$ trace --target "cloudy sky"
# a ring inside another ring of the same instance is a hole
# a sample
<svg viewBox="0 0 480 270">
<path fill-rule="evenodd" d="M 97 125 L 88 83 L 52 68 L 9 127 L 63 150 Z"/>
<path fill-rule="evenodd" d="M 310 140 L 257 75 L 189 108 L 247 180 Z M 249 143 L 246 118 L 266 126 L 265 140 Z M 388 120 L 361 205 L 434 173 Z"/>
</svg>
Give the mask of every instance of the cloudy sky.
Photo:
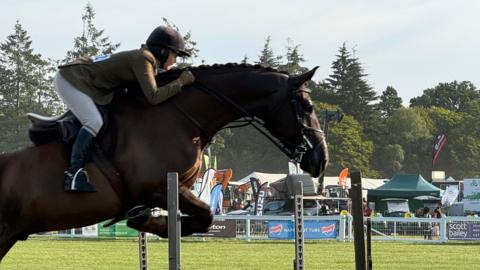
<svg viewBox="0 0 480 270">
<path fill-rule="evenodd" d="M 275 54 L 284 54 L 288 37 L 298 44 L 308 67 L 321 66 L 313 80 L 322 80 L 331 73 L 330 66 L 340 45 L 345 41 L 348 48 L 354 48 L 368 76 L 367 80 L 379 94 L 389 85 L 397 89 L 405 104 L 413 97 L 421 95 L 423 90 L 434 86 L 441 82 L 468 80 L 480 88 L 479 64 L 480 60 L 480 1 L 450 0 L 383 0 L 357 1 L 351 0 L 333 1 L 315 0 L 309 1 L 265 0 L 261 1 L 191 0 L 174 1 L 154 0 L 89 0 L 96 12 L 95 25 L 115 42 L 121 42 L 120 50 L 136 49 L 146 38 L 152 29 L 162 23 L 161 17 L 165 17 L 176 24 L 182 31 L 191 31 L 193 40 L 197 41 L 200 54 L 197 64 L 204 60 L 209 64 L 241 61 L 245 55 L 252 61 L 256 61 L 267 37 L 271 35 L 271 44 Z M 82 32 L 81 16 L 88 1 L 36 0 L 0 0 L 0 43 L 12 32 L 15 23 L 18 19 L 31 37 L 35 51 L 46 57 L 60 59 L 73 47 L 73 38 Z"/>
</svg>

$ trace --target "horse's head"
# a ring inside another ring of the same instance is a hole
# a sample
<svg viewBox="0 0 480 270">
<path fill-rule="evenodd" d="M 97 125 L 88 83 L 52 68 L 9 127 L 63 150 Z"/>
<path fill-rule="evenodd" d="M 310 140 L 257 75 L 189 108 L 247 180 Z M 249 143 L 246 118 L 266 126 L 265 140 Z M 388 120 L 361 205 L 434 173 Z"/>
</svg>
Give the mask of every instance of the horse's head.
<svg viewBox="0 0 480 270">
<path fill-rule="evenodd" d="M 311 91 L 306 87 L 306 83 L 312 78 L 317 68 L 317 67 L 305 73 L 297 76 L 290 76 L 288 79 L 288 87 L 273 95 L 275 102 L 270 103 L 269 113 L 265 116 L 266 128 L 276 137 L 280 140 L 286 150 L 287 155 L 291 158 L 299 162 L 301 169 L 309 173 L 314 177 L 319 177 L 324 173 L 328 160 L 328 151 L 323 131 L 316 116 L 313 104 L 310 95 Z"/>
</svg>

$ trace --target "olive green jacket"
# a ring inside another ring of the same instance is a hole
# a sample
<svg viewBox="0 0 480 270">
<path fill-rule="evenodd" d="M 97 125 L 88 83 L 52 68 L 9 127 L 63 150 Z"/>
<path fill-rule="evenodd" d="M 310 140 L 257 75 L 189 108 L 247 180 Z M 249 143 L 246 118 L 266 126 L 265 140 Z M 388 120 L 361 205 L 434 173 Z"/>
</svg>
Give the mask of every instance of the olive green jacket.
<svg viewBox="0 0 480 270">
<path fill-rule="evenodd" d="M 155 76 L 158 72 L 157 61 L 153 54 L 143 45 L 140 49 L 121 52 L 116 54 L 101 56 L 94 59 L 94 60 L 83 58 L 59 67 L 59 71 L 62 76 L 77 89 L 91 97 L 96 104 L 103 105 L 110 103 L 116 90 L 124 88 L 126 84 L 134 81 L 138 81 L 145 96 L 150 104 L 154 105 L 162 102 L 178 92 L 179 91 L 158 91 Z"/>
</svg>

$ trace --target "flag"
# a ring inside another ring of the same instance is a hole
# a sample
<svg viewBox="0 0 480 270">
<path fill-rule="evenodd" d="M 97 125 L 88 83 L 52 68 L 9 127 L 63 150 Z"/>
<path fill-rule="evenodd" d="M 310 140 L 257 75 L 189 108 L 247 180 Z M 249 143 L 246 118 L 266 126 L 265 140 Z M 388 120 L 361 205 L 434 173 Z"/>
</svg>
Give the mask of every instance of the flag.
<svg viewBox="0 0 480 270">
<path fill-rule="evenodd" d="M 213 214 L 221 214 L 223 201 L 223 197 L 222 186 L 220 182 L 218 185 L 217 183 L 211 191 L 210 206 L 210 208 Z"/>
<path fill-rule="evenodd" d="M 267 195 L 267 190 L 266 190 L 268 182 L 265 182 L 258 187 L 258 190 L 256 198 L 254 213 L 254 215 L 261 216 L 263 215 L 263 210 L 265 202 L 265 199 Z"/>
<path fill-rule="evenodd" d="M 443 134 L 439 134 L 436 138 L 433 145 L 432 154 L 432 166 L 433 168 L 435 164 L 439 154 L 444 145 L 447 141 L 446 136 Z"/>
<path fill-rule="evenodd" d="M 342 186 L 344 188 L 345 188 L 347 180 L 348 174 L 349 173 L 348 168 L 344 168 L 340 173 L 339 175 L 339 179 L 338 184 Z"/>
<path fill-rule="evenodd" d="M 214 178 L 215 174 L 215 170 L 211 169 L 208 169 L 204 174 L 200 188 L 199 195 L 199 199 L 208 204 L 210 203 L 211 199 L 211 194 L 212 186 L 216 183 L 213 183 Z"/>
<path fill-rule="evenodd" d="M 448 185 L 441 199 L 441 201 L 442 205 L 447 206 L 449 206 L 453 204 L 457 198 L 457 197 L 459 193 L 459 189 L 457 185 Z"/>
</svg>

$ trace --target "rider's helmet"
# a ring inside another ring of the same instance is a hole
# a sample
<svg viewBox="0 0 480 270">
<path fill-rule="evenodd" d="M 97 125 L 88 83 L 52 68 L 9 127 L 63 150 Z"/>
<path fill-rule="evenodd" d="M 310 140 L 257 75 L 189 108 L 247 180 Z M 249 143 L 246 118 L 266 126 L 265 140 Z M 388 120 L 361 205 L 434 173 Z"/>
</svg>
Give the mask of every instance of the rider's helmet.
<svg viewBox="0 0 480 270">
<path fill-rule="evenodd" d="M 188 58 L 191 54 L 187 52 L 185 48 L 185 42 L 183 38 L 180 33 L 171 27 L 160 26 L 155 28 L 149 36 L 146 42 L 147 47 L 152 53 L 156 57 L 163 63 L 166 61 L 170 50 L 174 52 L 181 57 L 187 56 Z M 163 47 L 166 50 L 162 50 Z"/>
</svg>

